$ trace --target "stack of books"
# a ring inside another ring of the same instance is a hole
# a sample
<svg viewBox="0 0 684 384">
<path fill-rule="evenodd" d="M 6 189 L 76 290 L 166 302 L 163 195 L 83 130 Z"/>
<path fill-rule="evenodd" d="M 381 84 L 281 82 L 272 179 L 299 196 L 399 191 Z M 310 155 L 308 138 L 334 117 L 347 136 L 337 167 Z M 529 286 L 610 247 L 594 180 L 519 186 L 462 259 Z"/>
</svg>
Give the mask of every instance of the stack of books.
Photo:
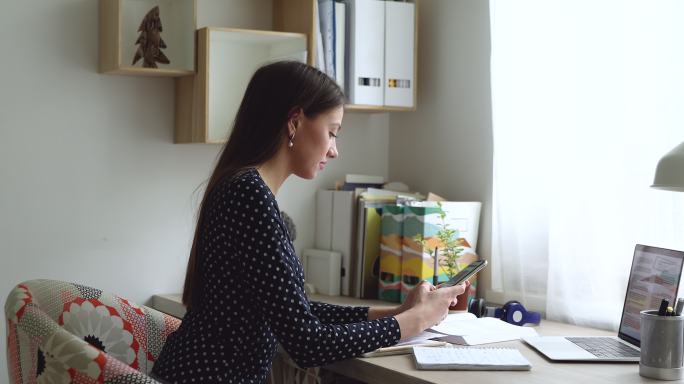
<svg viewBox="0 0 684 384">
<path fill-rule="evenodd" d="M 362 190 L 369 188 L 382 188 L 385 181 L 384 177 L 380 176 L 367 175 L 355 174 L 347 174 L 344 179 L 345 180 L 340 180 L 335 183 L 335 190 L 352 191 L 356 192 L 358 188 Z M 364 191 L 358 191 L 360 193 Z"/>
<path fill-rule="evenodd" d="M 340 294 L 365 299 L 380 299 L 399 302 L 418 281 L 427 277 L 433 278 L 434 257 L 420 250 L 414 238 L 419 233 L 426 239 L 434 238 L 437 221 L 442 222 L 434 202 L 425 202 L 425 197 L 418 193 L 384 189 L 386 179 L 381 176 L 349 174 L 342 180 L 337 182 L 335 190 L 318 190 L 316 200 L 315 249 L 333 251 L 341 253 L 340 271 L 341 281 Z M 463 256 L 464 262 L 477 257 L 475 253 L 481 202 L 442 202 L 442 206 L 446 214 L 445 219 L 472 248 Z"/>
</svg>

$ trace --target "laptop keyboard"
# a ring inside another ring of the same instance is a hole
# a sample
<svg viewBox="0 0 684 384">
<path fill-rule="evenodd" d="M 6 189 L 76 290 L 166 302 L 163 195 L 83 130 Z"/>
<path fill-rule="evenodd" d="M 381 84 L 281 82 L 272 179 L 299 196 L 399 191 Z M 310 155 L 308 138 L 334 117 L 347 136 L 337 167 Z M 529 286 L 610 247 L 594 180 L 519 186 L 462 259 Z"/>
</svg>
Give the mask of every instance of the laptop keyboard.
<svg viewBox="0 0 684 384">
<path fill-rule="evenodd" d="M 566 337 L 566 339 L 574 343 L 587 351 L 600 358 L 613 358 L 636 357 L 640 357 L 640 351 L 634 348 L 632 348 L 612 338 L 602 337 Z"/>
</svg>

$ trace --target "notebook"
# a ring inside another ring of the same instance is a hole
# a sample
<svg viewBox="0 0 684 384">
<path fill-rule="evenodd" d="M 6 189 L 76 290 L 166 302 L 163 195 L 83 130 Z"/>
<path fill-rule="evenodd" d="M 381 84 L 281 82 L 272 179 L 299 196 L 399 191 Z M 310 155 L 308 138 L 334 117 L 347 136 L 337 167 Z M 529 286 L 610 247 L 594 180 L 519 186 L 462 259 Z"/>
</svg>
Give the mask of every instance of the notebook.
<svg viewBox="0 0 684 384">
<path fill-rule="evenodd" d="M 424 370 L 531 370 L 531 363 L 515 348 L 484 348 L 442 347 L 414 347 L 413 350 L 417 369 Z"/>
<path fill-rule="evenodd" d="M 618 336 L 605 336 L 565 337 L 561 336 L 523 337 L 525 342 L 552 360 L 563 361 L 640 362 L 640 311 L 659 307 L 661 300 L 666 298 L 671 304 L 675 299 L 678 291 L 684 259 L 684 252 L 637 244 L 635 247 Z"/>
</svg>

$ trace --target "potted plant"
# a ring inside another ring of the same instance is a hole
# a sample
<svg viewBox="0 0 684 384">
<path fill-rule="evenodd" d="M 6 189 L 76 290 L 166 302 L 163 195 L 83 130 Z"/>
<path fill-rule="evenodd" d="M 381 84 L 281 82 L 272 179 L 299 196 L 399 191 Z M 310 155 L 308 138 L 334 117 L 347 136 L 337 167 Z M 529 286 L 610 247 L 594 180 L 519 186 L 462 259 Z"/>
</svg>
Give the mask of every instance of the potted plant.
<svg viewBox="0 0 684 384">
<path fill-rule="evenodd" d="M 441 222 L 437 224 L 438 230 L 432 238 L 425 239 L 422 234 L 415 235 L 414 239 L 422 248 L 423 252 L 427 252 L 437 258 L 437 264 L 445 273 L 449 279 L 457 274 L 461 270 L 461 266 L 465 266 L 476 259 L 476 257 L 469 257 L 473 253 L 465 254 L 464 250 L 470 246 L 465 239 L 459 237 L 458 229 L 450 228 L 446 220 L 446 212 L 442 209 L 442 205 L 439 201 L 437 204 Z M 469 296 L 475 292 L 475 288 L 471 286 L 464 294 L 459 295 L 457 304 L 449 309 L 456 310 L 466 310 Z M 439 271 L 435 271 L 435 275 L 439 276 Z"/>
</svg>

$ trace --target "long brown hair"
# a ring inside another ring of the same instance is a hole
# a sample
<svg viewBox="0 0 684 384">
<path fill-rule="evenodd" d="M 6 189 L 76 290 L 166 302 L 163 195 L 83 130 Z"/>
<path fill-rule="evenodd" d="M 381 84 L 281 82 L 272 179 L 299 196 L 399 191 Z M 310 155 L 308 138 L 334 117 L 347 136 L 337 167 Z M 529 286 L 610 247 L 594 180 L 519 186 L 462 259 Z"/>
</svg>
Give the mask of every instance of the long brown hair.
<svg viewBox="0 0 684 384">
<path fill-rule="evenodd" d="M 232 132 L 220 155 L 216 166 L 209 180 L 200 205 L 198 218 L 187 268 L 182 301 L 189 309 L 195 302 L 193 294 L 197 287 L 198 275 L 197 270 L 198 246 L 203 220 L 204 212 L 203 208 L 208 197 L 220 181 L 234 176 L 247 168 L 255 167 L 267 161 L 275 155 L 287 136 L 287 124 L 291 111 L 301 108 L 305 116 L 312 118 L 321 113 L 344 104 L 344 94 L 338 85 L 329 77 L 315 68 L 296 61 L 279 61 L 261 67 L 253 75 L 248 85 L 232 126 Z"/>
</svg>

